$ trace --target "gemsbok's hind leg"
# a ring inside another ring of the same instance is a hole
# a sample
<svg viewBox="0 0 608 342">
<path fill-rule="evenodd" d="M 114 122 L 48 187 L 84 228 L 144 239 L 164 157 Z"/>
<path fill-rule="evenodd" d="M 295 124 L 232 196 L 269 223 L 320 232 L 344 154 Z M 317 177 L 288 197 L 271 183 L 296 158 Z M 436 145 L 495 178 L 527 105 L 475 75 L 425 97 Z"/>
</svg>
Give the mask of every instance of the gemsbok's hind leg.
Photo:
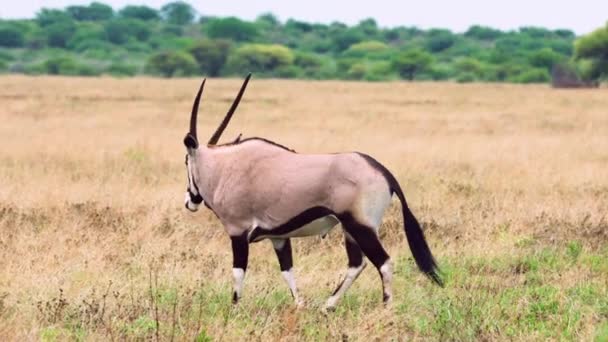
<svg viewBox="0 0 608 342">
<path fill-rule="evenodd" d="M 366 262 L 363 258 L 363 254 L 360 248 L 352 237 L 345 231 L 345 244 L 348 260 L 348 268 L 344 277 L 344 278 L 334 291 L 326 303 L 325 309 L 329 311 L 334 310 L 341 298 L 354 282 L 366 266 Z"/>
<path fill-rule="evenodd" d="M 383 289 L 383 301 L 386 305 L 392 301 L 392 265 L 389 256 L 383 247 L 379 239 L 377 229 L 370 227 L 358 222 L 351 214 L 345 214 L 340 218 L 345 230 L 354 240 L 366 256 L 378 270 L 382 281 Z"/>
<path fill-rule="evenodd" d="M 298 294 L 296 285 L 295 278 L 292 271 L 293 264 L 292 249 L 290 239 L 271 239 L 272 243 L 278 259 L 281 273 L 287 284 L 288 285 L 295 303 L 299 307 L 303 306 L 304 302 L 300 298 Z"/>
</svg>

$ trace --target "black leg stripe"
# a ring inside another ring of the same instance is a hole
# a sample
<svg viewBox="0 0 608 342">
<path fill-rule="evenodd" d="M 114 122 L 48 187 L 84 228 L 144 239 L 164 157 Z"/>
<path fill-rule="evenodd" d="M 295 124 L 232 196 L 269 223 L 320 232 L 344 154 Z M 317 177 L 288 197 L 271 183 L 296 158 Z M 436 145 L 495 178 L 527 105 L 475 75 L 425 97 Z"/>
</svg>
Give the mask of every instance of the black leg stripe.
<svg viewBox="0 0 608 342">
<path fill-rule="evenodd" d="M 246 271 L 248 260 L 249 244 L 247 238 L 247 233 L 240 236 L 231 237 L 233 256 L 233 268 L 240 268 Z"/>
<path fill-rule="evenodd" d="M 283 271 L 289 271 L 293 266 L 293 262 L 292 249 L 290 239 L 286 239 L 281 249 L 275 249 L 276 254 L 279 262 L 280 270 Z"/>
<path fill-rule="evenodd" d="M 381 244 L 377 235 L 373 229 L 362 224 L 356 221 L 350 213 L 346 213 L 339 216 L 344 228 L 356 242 L 363 252 L 374 265 L 379 270 L 382 265 L 390 258 Z"/>
</svg>

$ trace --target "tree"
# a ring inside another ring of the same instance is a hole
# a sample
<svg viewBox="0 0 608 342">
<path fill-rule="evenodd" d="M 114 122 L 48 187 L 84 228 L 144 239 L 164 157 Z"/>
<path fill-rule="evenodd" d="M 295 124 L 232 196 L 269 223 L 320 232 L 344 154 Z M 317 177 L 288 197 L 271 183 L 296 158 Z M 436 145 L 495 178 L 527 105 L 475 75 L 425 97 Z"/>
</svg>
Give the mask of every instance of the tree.
<svg viewBox="0 0 608 342">
<path fill-rule="evenodd" d="M 36 20 L 40 27 L 45 27 L 54 24 L 62 22 L 71 21 L 73 20 L 71 16 L 65 12 L 60 10 L 42 8 L 36 15 Z"/>
<path fill-rule="evenodd" d="M 207 24 L 206 30 L 209 37 L 216 39 L 230 39 L 236 41 L 251 41 L 255 39 L 258 34 L 256 26 L 252 23 L 246 22 L 234 17 L 230 17 L 226 18 L 219 18 L 210 20 Z"/>
<path fill-rule="evenodd" d="M 142 6 L 134 5 L 128 5 L 121 9 L 118 13 L 120 17 L 125 18 L 129 18 L 143 20 L 145 21 L 150 20 L 160 20 L 160 15 L 157 10 L 147 6 L 141 5 Z"/>
<path fill-rule="evenodd" d="M 263 13 L 257 17 L 255 21 L 257 26 L 258 25 L 259 25 L 265 28 L 272 29 L 280 26 L 281 24 L 280 22 L 274 14 L 270 13 Z"/>
<path fill-rule="evenodd" d="M 194 19 L 195 15 L 195 11 L 193 7 L 187 3 L 182 1 L 175 1 L 165 5 L 161 8 L 161 12 L 166 21 L 172 24 L 183 25 L 191 23 Z"/>
<path fill-rule="evenodd" d="M 190 54 L 192 54 L 199 66 L 200 71 L 204 74 L 206 74 L 212 77 L 219 76 L 221 70 L 226 62 L 231 45 L 230 41 L 224 40 L 202 40 L 188 50 Z"/>
<path fill-rule="evenodd" d="M 153 74 L 158 74 L 165 77 L 184 76 L 195 74 L 197 69 L 197 65 L 192 55 L 182 52 L 167 52 L 158 53 L 150 57 L 146 65 L 146 71 Z"/>
<path fill-rule="evenodd" d="M 72 16 L 75 20 L 82 21 L 98 21 L 107 20 L 113 17 L 114 13 L 113 9 L 109 6 L 102 3 L 97 2 L 93 2 L 87 6 L 80 6 L 76 5 L 67 7 L 66 12 Z"/>
<path fill-rule="evenodd" d="M 66 48 L 75 31 L 75 24 L 71 21 L 62 21 L 64 22 L 59 22 L 46 26 L 46 32 L 47 42 L 49 46 L 53 47 L 62 48 Z"/>
<path fill-rule="evenodd" d="M 147 40 L 151 34 L 151 29 L 145 22 L 137 19 L 125 19 L 122 18 L 118 19 L 114 19 L 106 22 L 104 26 L 107 39 L 112 43 L 120 45 L 124 44 L 131 38 L 141 41 Z"/>
<path fill-rule="evenodd" d="M 386 58 L 391 52 L 389 46 L 382 42 L 373 40 L 375 41 L 366 41 L 358 43 L 352 45 L 344 52 L 344 56 L 362 58 L 379 59 Z"/>
<path fill-rule="evenodd" d="M 343 29 L 334 29 L 336 28 L 330 30 L 330 37 L 332 41 L 334 48 L 336 52 L 341 52 L 347 49 L 352 45 L 360 42 L 364 40 L 364 35 L 360 31 L 347 28 Z"/>
<path fill-rule="evenodd" d="M 580 38 L 575 43 L 575 58 L 581 60 L 589 60 L 592 64 L 589 76 L 593 81 L 603 77 L 608 77 L 608 21 L 605 26 L 596 30 L 591 33 Z"/>
<path fill-rule="evenodd" d="M 14 48 L 23 46 L 25 42 L 25 38 L 23 32 L 14 26 L 10 26 L 5 24 L 6 25 L 0 26 L 0 46 L 3 47 Z"/>
<path fill-rule="evenodd" d="M 426 42 L 426 46 L 428 50 L 434 53 L 440 52 L 452 46 L 456 42 L 456 37 L 451 31 L 443 29 L 432 29 L 428 31 L 428 37 Z"/>
<path fill-rule="evenodd" d="M 400 54 L 395 58 L 393 62 L 393 66 L 402 78 L 409 80 L 413 80 L 417 74 L 426 70 L 432 65 L 433 61 L 433 57 L 428 53 L 424 51 L 417 49 L 412 49 L 404 52 Z"/>
<path fill-rule="evenodd" d="M 500 30 L 478 25 L 473 25 L 463 34 L 467 37 L 479 40 L 494 40 L 499 37 L 503 34 Z"/>
<path fill-rule="evenodd" d="M 228 57 L 227 66 L 230 72 L 237 73 L 256 72 L 270 74 L 279 68 L 291 66 L 294 61 L 294 54 L 290 49 L 284 46 L 275 44 L 247 44 L 238 48 Z"/>
<path fill-rule="evenodd" d="M 94 23 L 83 23 L 77 26 L 79 27 L 71 37 L 67 44 L 68 49 L 77 51 L 81 52 L 86 50 L 90 47 L 96 44 L 108 44 L 105 40 L 106 36 L 105 34 L 104 27 L 98 24 Z"/>
<path fill-rule="evenodd" d="M 555 52 L 549 48 L 544 48 L 530 54 L 528 58 L 529 63 L 533 66 L 539 68 L 543 68 L 548 71 L 552 69 L 555 64 L 565 58 L 563 56 Z"/>
</svg>

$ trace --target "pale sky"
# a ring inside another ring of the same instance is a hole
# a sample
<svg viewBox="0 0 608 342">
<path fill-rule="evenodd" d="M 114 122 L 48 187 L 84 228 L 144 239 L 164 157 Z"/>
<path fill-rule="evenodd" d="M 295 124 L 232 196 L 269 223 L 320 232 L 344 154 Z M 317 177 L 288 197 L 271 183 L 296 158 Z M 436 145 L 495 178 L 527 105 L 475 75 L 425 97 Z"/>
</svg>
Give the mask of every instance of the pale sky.
<svg viewBox="0 0 608 342">
<path fill-rule="evenodd" d="M 478 24 L 506 30 L 526 26 L 540 26 L 552 29 L 563 28 L 572 30 L 578 34 L 584 34 L 604 25 L 608 20 L 608 0 L 503 0 L 499 1 L 483 0 L 420 0 L 416 1 L 396 0 L 351 1 L 339 0 L 222 0 L 207 1 L 189 1 L 201 15 L 234 16 L 250 20 L 262 13 L 272 12 L 282 21 L 292 18 L 309 22 L 329 23 L 333 21 L 339 21 L 351 25 L 365 18 L 372 17 L 383 27 L 404 26 L 415 26 L 426 29 L 431 28 L 448 28 L 457 32 L 464 32 L 470 25 Z M 0 18 L 32 18 L 41 7 L 60 8 L 76 4 L 88 4 L 92 0 L 0 0 Z M 172 0 L 99 0 L 117 10 L 128 4 L 142 4 L 157 8 Z"/>
</svg>

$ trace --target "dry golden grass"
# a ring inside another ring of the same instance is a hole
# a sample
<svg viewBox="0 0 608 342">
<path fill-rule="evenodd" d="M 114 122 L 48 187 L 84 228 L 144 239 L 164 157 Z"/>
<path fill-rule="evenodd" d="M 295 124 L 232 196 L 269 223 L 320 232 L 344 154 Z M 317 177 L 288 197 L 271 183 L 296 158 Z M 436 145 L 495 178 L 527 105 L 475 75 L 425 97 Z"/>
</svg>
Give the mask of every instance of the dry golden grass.
<svg viewBox="0 0 608 342">
<path fill-rule="evenodd" d="M 324 317 L 319 310 L 347 266 L 340 228 L 333 231 L 327 239 L 305 238 L 295 242 L 296 274 L 308 308 L 295 311 L 268 241 L 252 245 L 243 303 L 236 307 L 230 306 L 231 256 L 229 241 L 215 217 L 206 209 L 192 215 L 183 208 L 185 185 L 182 138 L 187 129 L 189 110 L 199 80 L 101 79 L 2 76 L 0 96 L 0 339 L 89 340 L 160 338 L 184 340 L 299 339 L 417 339 L 498 340 L 561 339 L 584 340 L 608 338 L 608 90 L 554 90 L 542 85 L 524 86 L 489 84 L 307 82 L 301 81 L 253 80 L 223 142 L 238 135 L 267 137 L 304 153 L 360 150 L 378 158 L 397 176 L 449 281 L 445 289 L 436 288 L 415 269 L 403 235 L 401 216 L 395 205 L 386 216 L 381 235 L 396 264 L 395 305 L 389 309 L 382 308 L 380 282 L 374 269 L 368 267 L 334 315 Z M 240 87 L 240 80 L 211 79 L 208 83 L 199 118 L 199 136 L 210 135 Z"/>
</svg>

